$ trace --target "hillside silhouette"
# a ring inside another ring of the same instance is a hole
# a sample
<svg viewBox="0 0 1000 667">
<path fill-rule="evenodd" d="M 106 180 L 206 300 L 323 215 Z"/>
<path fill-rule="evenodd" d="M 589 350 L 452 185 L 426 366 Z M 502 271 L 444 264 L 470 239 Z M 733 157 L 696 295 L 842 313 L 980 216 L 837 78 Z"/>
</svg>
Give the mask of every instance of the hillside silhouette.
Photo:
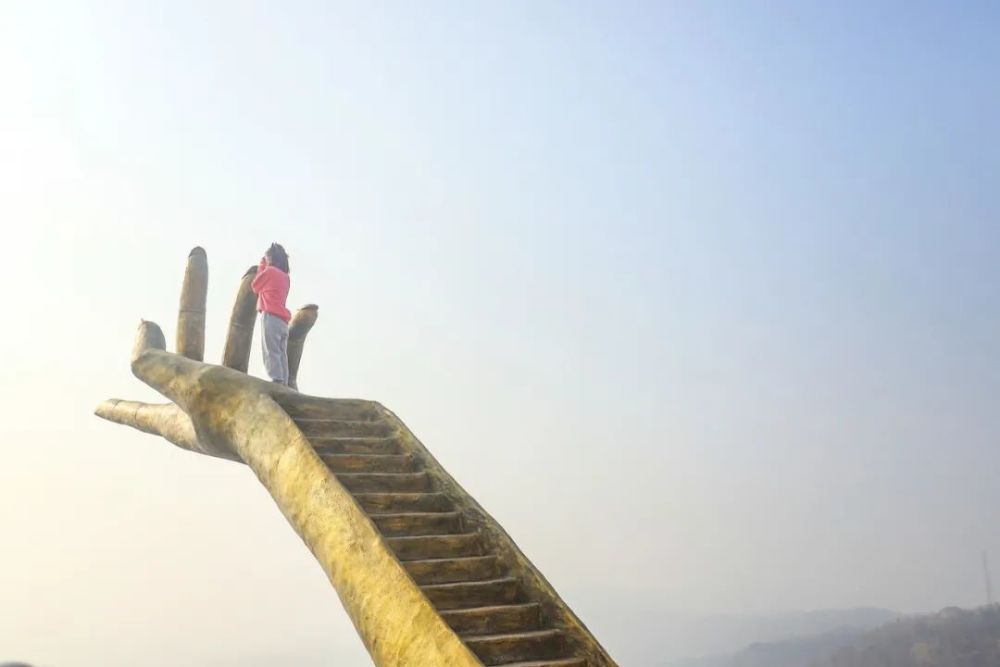
<svg viewBox="0 0 1000 667">
<path fill-rule="evenodd" d="M 754 643 L 733 654 L 669 662 L 667 667 L 1000 667 L 1000 606 L 994 605 L 971 610 L 947 608 L 936 614 L 904 617 L 885 623 L 874 629 L 843 626 L 821 633 L 778 641 Z"/>
<path fill-rule="evenodd" d="M 947 608 L 935 615 L 904 618 L 866 634 L 834 652 L 829 658 L 815 662 L 813 667 L 997 667 L 1000 663 L 1000 606 L 993 605 L 972 610 Z"/>
</svg>

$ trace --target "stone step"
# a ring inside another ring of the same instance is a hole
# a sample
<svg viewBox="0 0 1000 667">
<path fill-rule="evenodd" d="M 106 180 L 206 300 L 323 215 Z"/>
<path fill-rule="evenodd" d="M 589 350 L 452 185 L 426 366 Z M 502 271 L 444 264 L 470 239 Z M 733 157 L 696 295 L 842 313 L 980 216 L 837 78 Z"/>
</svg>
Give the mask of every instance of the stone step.
<svg viewBox="0 0 1000 667">
<path fill-rule="evenodd" d="M 413 468 L 413 456 L 406 454 L 402 455 L 398 454 L 389 455 L 379 454 L 331 454 L 324 452 L 319 454 L 323 460 L 333 472 L 376 472 L 387 473 L 410 472 Z"/>
<path fill-rule="evenodd" d="M 350 399 L 326 399 L 297 395 L 293 396 L 274 397 L 288 415 L 294 419 L 305 418 L 339 419 L 354 420 L 372 420 L 382 416 L 373 403 L 369 401 Z"/>
<path fill-rule="evenodd" d="M 539 603 L 527 603 L 491 606 L 441 611 L 441 617 L 460 635 L 486 635 L 515 632 L 522 632 L 541 629 L 541 608 Z"/>
<path fill-rule="evenodd" d="M 511 576 L 493 580 L 425 585 L 420 588 L 431 602 L 440 610 L 444 610 L 504 605 L 518 602 L 521 594 L 519 582 Z"/>
<path fill-rule="evenodd" d="M 509 663 L 503 663 L 501 667 L 586 667 L 585 659 L 581 658 L 564 658 L 558 659 L 536 661 Z"/>
<path fill-rule="evenodd" d="M 566 658 L 564 637 L 560 631 L 551 629 L 523 632 L 464 637 L 466 645 L 480 658 L 485 665 L 491 666 L 520 662 L 541 661 L 558 658 Z"/>
<path fill-rule="evenodd" d="M 294 421 L 305 436 L 323 436 L 384 437 L 392 435 L 394 431 L 391 425 L 384 421 L 376 420 L 353 420 L 331 419 L 299 418 Z"/>
<path fill-rule="evenodd" d="M 439 535 L 460 533 L 462 529 L 461 513 L 456 512 L 372 514 L 370 516 L 383 535 L 398 536 Z"/>
<path fill-rule="evenodd" d="M 417 493 L 431 491 L 431 480 L 426 472 L 412 472 L 410 473 L 336 473 L 337 479 L 350 491 L 360 493 L 387 492 L 394 493 Z"/>
<path fill-rule="evenodd" d="M 401 561 L 434 559 L 435 558 L 452 558 L 482 555 L 482 542 L 478 533 L 464 533 L 451 535 L 403 537 L 386 538 L 387 542 Z"/>
<path fill-rule="evenodd" d="M 365 511 L 371 513 L 433 512 L 453 511 L 454 503 L 445 494 L 435 493 L 395 493 L 377 492 L 375 493 L 354 493 L 354 497 Z"/>
<path fill-rule="evenodd" d="M 418 585 L 486 580 L 496 578 L 499 573 L 499 562 L 495 555 L 474 557 L 431 559 L 405 562 L 404 566 Z"/>
<path fill-rule="evenodd" d="M 308 438 L 317 453 L 324 454 L 399 454 L 403 453 L 402 445 L 396 437 L 373 436 L 365 437 L 349 436 L 345 437 L 337 436 L 313 436 Z"/>
</svg>

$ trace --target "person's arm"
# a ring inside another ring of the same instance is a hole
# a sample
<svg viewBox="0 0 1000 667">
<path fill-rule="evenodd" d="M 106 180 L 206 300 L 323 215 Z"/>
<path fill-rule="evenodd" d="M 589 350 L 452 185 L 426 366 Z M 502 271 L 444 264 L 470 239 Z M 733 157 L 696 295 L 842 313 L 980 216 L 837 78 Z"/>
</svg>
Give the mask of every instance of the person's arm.
<svg viewBox="0 0 1000 667">
<path fill-rule="evenodd" d="M 269 278 L 267 269 L 269 268 L 266 258 L 262 258 L 255 276 L 251 284 L 251 289 L 255 294 L 259 294 L 261 290 L 268 281 Z"/>
</svg>

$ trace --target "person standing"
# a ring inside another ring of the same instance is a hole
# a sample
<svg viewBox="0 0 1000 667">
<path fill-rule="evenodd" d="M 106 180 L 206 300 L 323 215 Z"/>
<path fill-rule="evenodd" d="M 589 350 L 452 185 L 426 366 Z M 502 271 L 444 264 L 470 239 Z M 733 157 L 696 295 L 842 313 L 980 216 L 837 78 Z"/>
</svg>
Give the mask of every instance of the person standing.
<svg viewBox="0 0 1000 667">
<path fill-rule="evenodd" d="M 261 314 L 262 327 L 261 331 L 262 347 L 265 369 L 271 380 L 284 385 L 288 385 L 289 373 L 287 352 L 288 334 L 288 324 L 291 318 L 291 314 L 286 305 L 290 285 L 288 255 L 280 244 L 272 243 L 262 258 L 256 275 L 250 286 L 257 297 L 257 309 Z"/>
</svg>

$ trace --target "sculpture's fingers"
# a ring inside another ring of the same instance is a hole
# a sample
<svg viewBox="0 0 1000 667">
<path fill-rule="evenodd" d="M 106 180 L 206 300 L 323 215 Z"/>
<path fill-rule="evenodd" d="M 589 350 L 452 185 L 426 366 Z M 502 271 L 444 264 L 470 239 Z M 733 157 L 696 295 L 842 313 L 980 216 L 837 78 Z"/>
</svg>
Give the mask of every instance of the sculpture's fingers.
<svg viewBox="0 0 1000 667">
<path fill-rule="evenodd" d="M 175 404 L 153 404 L 115 399 L 110 399 L 101 403 L 95 411 L 96 415 L 106 420 L 125 425 L 150 434 L 159 435 L 182 448 L 197 451 L 201 451 L 193 424 L 187 414 Z"/>
<path fill-rule="evenodd" d="M 133 347 L 131 366 L 132 371 L 135 376 L 173 401 L 183 404 L 179 399 L 185 389 L 196 383 L 196 371 L 205 364 L 175 354 L 171 354 L 165 351 L 165 339 L 161 329 L 156 323 L 144 320 L 140 324 Z"/>
<path fill-rule="evenodd" d="M 289 375 L 288 382 L 290 387 L 297 389 L 297 375 L 302 355 L 305 337 L 316 322 L 318 315 L 318 305 L 310 304 L 299 309 L 295 314 L 291 322 L 289 329 L 287 349 Z"/>
<path fill-rule="evenodd" d="M 144 432 L 160 436 L 183 449 L 235 461 L 241 461 L 237 455 L 227 450 L 220 450 L 207 447 L 199 440 L 193 423 L 189 416 L 176 404 L 153 404 L 115 399 L 110 399 L 100 403 L 94 413 L 103 419 L 128 426 Z"/>
<path fill-rule="evenodd" d="M 180 301 L 176 342 L 176 353 L 188 358 L 202 361 L 204 357 L 205 327 L 208 274 L 207 256 L 203 248 L 195 247 L 189 254 L 183 283 Z"/>
<path fill-rule="evenodd" d="M 253 334 L 256 318 L 256 298 L 251 288 L 251 284 L 257 272 L 257 266 L 252 266 L 242 277 L 233 308 L 223 354 L 223 365 L 230 368 L 246 373 L 248 369 Z"/>
<path fill-rule="evenodd" d="M 164 334 L 158 325 L 152 321 L 141 320 L 136 335 L 131 355 L 131 360 L 134 364 L 146 350 L 165 350 L 166 346 Z"/>
</svg>

